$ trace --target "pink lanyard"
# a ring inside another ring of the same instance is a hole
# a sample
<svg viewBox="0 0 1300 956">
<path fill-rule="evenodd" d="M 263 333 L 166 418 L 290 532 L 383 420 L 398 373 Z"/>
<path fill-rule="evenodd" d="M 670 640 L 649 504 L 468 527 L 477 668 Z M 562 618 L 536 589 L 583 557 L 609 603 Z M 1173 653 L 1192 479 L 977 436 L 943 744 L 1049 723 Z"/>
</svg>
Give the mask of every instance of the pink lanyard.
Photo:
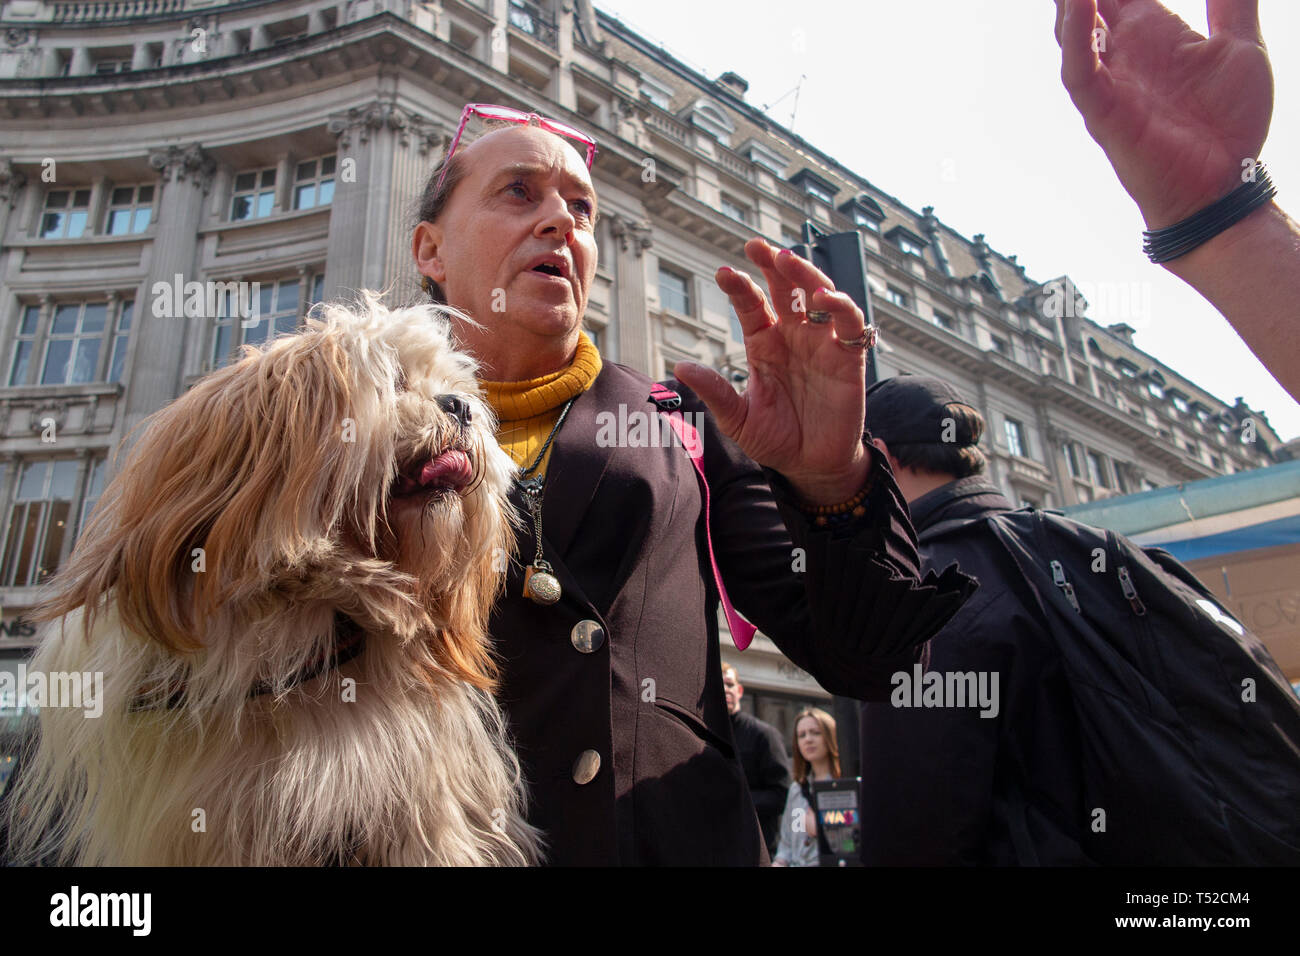
<svg viewBox="0 0 1300 956">
<path fill-rule="evenodd" d="M 713 549 L 709 516 L 710 502 L 710 492 L 703 464 L 702 442 L 696 428 L 685 420 L 680 411 L 681 397 L 675 392 L 659 384 L 653 384 L 650 398 L 678 436 L 691 459 L 703 490 L 707 545 L 714 578 L 726 618 L 735 646 L 742 651 L 748 647 L 757 629 L 739 615 L 729 599 Z"/>
</svg>

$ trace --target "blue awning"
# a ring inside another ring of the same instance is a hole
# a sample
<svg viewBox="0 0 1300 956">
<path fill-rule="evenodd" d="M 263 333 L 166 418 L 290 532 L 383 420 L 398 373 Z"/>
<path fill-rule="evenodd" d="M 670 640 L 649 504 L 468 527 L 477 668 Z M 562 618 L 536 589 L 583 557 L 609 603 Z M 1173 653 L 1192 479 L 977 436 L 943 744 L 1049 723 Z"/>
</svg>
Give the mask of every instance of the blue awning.
<svg viewBox="0 0 1300 956">
<path fill-rule="evenodd" d="M 1212 535 L 1169 542 L 1161 542 L 1154 545 L 1168 551 L 1183 562 L 1226 554 L 1300 543 L 1300 514 L 1282 518 Z M 1297 569 L 1297 580 L 1300 580 L 1300 565 Z"/>
</svg>

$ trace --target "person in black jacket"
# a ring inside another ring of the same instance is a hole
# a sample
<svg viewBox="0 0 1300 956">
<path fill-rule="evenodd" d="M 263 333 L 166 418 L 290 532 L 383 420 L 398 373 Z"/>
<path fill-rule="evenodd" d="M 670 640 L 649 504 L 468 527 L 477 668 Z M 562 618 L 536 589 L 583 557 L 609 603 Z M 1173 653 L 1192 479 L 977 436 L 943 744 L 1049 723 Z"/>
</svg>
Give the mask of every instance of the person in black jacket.
<svg viewBox="0 0 1300 956">
<path fill-rule="evenodd" d="M 778 730 L 760 719 L 743 711 L 739 705 L 745 691 L 734 667 L 723 660 L 722 667 L 724 693 L 735 739 L 737 755 L 743 768 L 751 797 L 770 853 L 774 853 L 780 820 L 791 781 L 789 762 Z"/>
<path fill-rule="evenodd" d="M 978 518 L 1014 507 L 982 474 L 986 461 L 978 446 L 984 419 L 949 385 L 932 377 L 904 376 L 877 383 L 868 393 L 867 425 L 876 447 L 886 456 L 909 507 L 926 566 L 944 566 L 954 561 L 981 583 L 975 594 L 930 643 L 928 664 L 915 665 L 924 673 L 974 673 L 984 694 L 966 706 L 919 706 L 912 690 L 917 674 L 897 675 L 891 701 L 861 705 L 862 845 L 867 865 L 1013 865 L 1019 862 L 1015 846 L 1033 845 L 1039 864 L 1088 864 L 1080 839 L 1089 816 L 1082 804 L 1076 720 L 1071 710 L 1071 696 L 1050 638 L 1032 612 L 1018 575 Z M 1008 809 L 1024 804 L 1024 816 Z"/>
</svg>

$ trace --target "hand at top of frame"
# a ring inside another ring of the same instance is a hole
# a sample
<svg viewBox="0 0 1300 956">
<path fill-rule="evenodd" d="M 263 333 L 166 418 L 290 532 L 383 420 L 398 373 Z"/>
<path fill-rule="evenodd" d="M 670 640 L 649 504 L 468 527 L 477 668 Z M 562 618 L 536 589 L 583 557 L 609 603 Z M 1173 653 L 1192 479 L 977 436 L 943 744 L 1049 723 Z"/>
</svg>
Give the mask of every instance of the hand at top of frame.
<svg viewBox="0 0 1300 956">
<path fill-rule="evenodd" d="M 1207 0 L 1209 38 L 1203 37 L 1156 0 L 1057 0 L 1056 37 L 1062 48 L 1062 80 L 1091 135 L 1105 151 L 1126 191 L 1134 198 L 1150 230 L 1174 224 L 1226 194 L 1243 181 L 1243 161 L 1255 162 L 1268 133 L 1273 104 L 1273 82 L 1268 58 L 1259 32 L 1258 0 Z"/>
</svg>

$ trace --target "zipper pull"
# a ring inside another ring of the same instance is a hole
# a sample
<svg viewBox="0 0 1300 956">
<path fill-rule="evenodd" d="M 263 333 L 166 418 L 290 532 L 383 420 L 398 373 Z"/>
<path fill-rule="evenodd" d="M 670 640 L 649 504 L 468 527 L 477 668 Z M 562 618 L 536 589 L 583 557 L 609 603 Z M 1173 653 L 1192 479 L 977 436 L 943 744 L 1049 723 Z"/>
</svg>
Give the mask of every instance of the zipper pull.
<svg viewBox="0 0 1300 956">
<path fill-rule="evenodd" d="M 1073 586 L 1069 583 L 1064 574 L 1063 567 L 1059 561 L 1053 560 L 1050 564 L 1054 584 L 1061 589 L 1076 612 L 1081 614 L 1081 608 L 1077 599 Z"/>
<path fill-rule="evenodd" d="M 1126 566 L 1120 565 L 1117 570 L 1118 577 L 1125 597 L 1129 602 L 1135 614 L 1139 616 L 1145 616 L 1146 612 L 1145 606 L 1139 597 L 1128 570 Z"/>
</svg>

